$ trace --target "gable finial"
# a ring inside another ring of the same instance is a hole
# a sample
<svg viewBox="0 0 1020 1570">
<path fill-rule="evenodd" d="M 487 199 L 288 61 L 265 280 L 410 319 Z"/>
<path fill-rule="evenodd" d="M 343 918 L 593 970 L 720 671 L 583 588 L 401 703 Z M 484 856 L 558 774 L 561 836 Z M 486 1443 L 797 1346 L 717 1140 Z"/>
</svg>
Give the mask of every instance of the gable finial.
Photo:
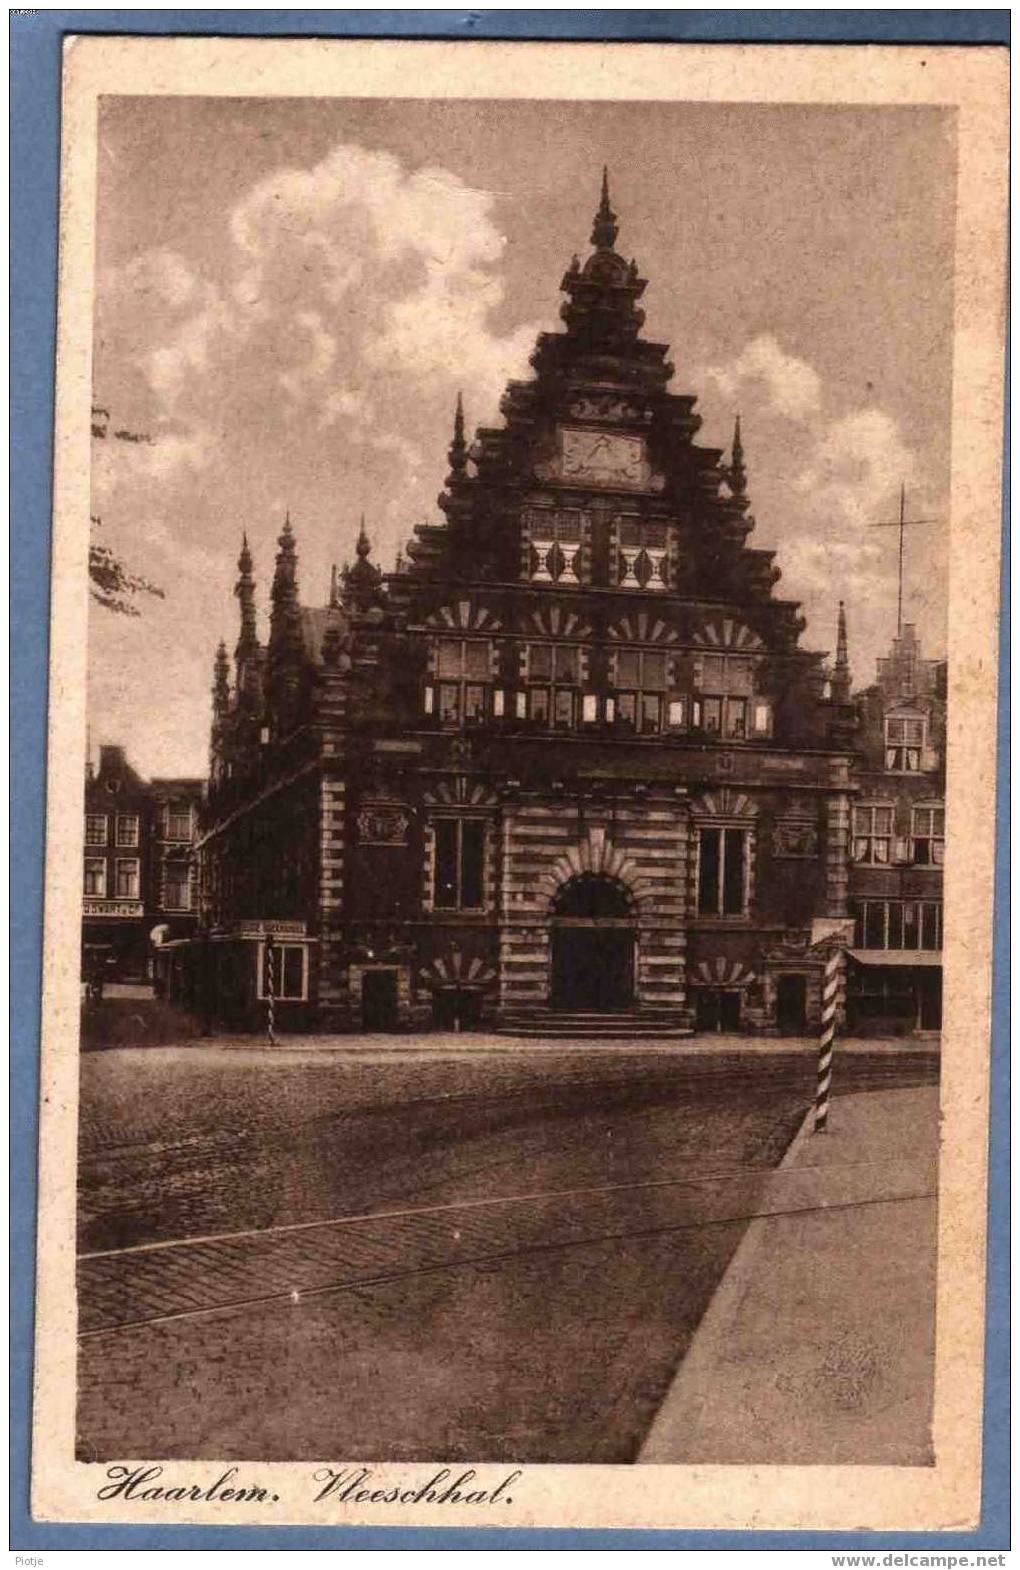
<svg viewBox="0 0 1020 1570">
<path fill-rule="evenodd" d="M 600 204 L 596 214 L 591 235 L 591 243 L 599 250 L 613 250 L 618 232 L 617 217 L 610 204 L 608 176 L 608 166 L 603 166 Z"/>
</svg>

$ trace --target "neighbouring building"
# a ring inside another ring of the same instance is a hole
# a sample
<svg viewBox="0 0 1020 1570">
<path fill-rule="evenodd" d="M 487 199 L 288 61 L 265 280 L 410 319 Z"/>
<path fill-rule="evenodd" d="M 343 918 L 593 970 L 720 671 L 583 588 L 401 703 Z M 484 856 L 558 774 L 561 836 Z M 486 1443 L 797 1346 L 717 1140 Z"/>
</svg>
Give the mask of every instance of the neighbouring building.
<svg viewBox="0 0 1020 1570">
<path fill-rule="evenodd" d="M 923 659 L 914 626 L 907 623 L 893 642 L 890 655 L 878 661 L 877 681 L 855 699 L 859 713 L 857 787 L 852 812 L 850 895 L 856 930 L 847 973 L 848 1027 L 857 1034 L 897 1034 L 936 1032 L 941 1029 L 946 702 L 946 662 Z"/>
<path fill-rule="evenodd" d="M 115 979 L 141 980 L 151 975 L 153 951 L 162 941 L 187 939 L 195 931 L 196 907 L 193 850 L 204 782 L 198 779 L 145 780 L 130 766 L 122 746 L 102 745 L 97 770 L 86 770 L 82 933 L 84 970 Z"/>
<path fill-rule="evenodd" d="M 192 987 L 224 1025 L 264 1027 L 270 992 L 279 1028 L 333 1031 L 492 1024 L 530 1030 L 799 1032 L 818 1023 L 822 960 L 815 943 L 847 914 L 855 717 L 847 675 L 799 645 L 804 625 L 797 603 L 778 597 L 775 554 L 748 543 L 754 526 L 739 421 L 729 455 L 698 444 L 694 394 L 672 391 L 668 346 L 642 338 L 644 278 L 617 249 L 617 223 L 604 182 L 587 261 L 573 259 L 561 283 L 563 329 L 539 336 L 529 378 L 507 386 L 500 425 L 468 437 L 458 401 L 439 523 L 420 525 L 393 573 L 378 569 L 363 526 L 354 561 L 313 606 L 300 598 L 297 534 L 284 522 L 272 579 L 268 641 L 257 635 L 255 566 L 245 540 L 236 587 L 240 624 L 232 662 L 223 643 L 215 659 L 210 777 L 199 845 L 201 938 L 189 947 Z"/>
</svg>

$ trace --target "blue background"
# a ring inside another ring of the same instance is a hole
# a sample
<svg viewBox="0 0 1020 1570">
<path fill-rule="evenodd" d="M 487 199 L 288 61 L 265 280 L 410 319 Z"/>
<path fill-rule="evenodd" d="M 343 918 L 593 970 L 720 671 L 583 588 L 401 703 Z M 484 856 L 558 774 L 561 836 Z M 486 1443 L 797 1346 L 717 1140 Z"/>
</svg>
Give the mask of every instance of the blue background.
<svg viewBox="0 0 1020 1570">
<path fill-rule="evenodd" d="M 12 1349 L 11 1550 L 585 1549 L 824 1549 L 997 1551 L 1009 1547 L 1008 1312 L 1008 855 L 1009 613 L 1004 601 L 1000 653 L 999 808 L 994 973 L 988 1316 L 982 1525 L 975 1531 L 952 1533 L 651 1532 L 542 1530 L 61 1525 L 33 1522 L 28 1513 L 30 1451 L 45 771 L 61 46 L 64 33 L 186 34 L 804 42 L 1006 44 L 1010 12 L 1003 10 L 382 11 L 55 10 L 11 15 L 12 229 L 11 467 L 12 837 L 11 1033 Z M 1004 522 L 1003 585 L 1008 581 L 1008 528 Z"/>
</svg>

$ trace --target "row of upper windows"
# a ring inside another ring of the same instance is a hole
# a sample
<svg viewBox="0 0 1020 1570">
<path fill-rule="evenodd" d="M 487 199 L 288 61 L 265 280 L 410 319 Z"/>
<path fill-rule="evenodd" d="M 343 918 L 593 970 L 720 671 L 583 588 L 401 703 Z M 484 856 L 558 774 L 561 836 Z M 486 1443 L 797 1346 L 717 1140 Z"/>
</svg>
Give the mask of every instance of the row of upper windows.
<svg viewBox="0 0 1020 1570">
<path fill-rule="evenodd" d="M 523 689 L 494 688 L 483 684 L 450 682 L 424 686 L 421 711 L 447 725 L 494 720 L 512 720 L 560 730 L 607 724 L 640 734 L 699 732 L 733 740 L 764 739 L 772 734 L 772 708 L 767 700 L 680 695 L 666 697 L 657 692 L 617 690 L 614 694 L 578 693 L 574 688 L 533 684 Z"/>
<path fill-rule="evenodd" d="M 97 899 L 111 898 L 136 900 L 140 898 L 141 866 L 138 858 L 115 858 L 113 865 L 113 876 L 111 881 L 106 858 L 85 857 L 83 888 L 86 897 Z M 187 865 L 177 865 L 170 863 L 163 869 L 160 904 L 164 909 L 185 911 L 191 908 L 191 874 Z"/>
<path fill-rule="evenodd" d="M 435 909 L 479 911 L 485 909 L 486 825 L 484 819 L 465 817 L 435 818 L 432 827 L 432 902 Z M 699 829 L 697 868 L 697 909 L 700 916 L 742 917 L 748 913 L 751 881 L 752 836 L 748 829 L 709 826 Z"/>
<path fill-rule="evenodd" d="M 136 847 L 139 843 L 140 820 L 137 814 L 116 815 L 115 822 L 115 844 L 122 847 Z M 87 814 L 85 821 L 85 844 L 95 846 L 109 844 L 110 826 L 110 818 L 104 814 Z"/>
<path fill-rule="evenodd" d="M 449 725 L 493 719 L 510 719 L 570 730 L 578 725 L 617 724 L 642 734 L 696 730 L 734 740 L 769 737 L 772 731 L 772 709 L 767 699 L 753 697 L 753 661 L 744 656 L 702 654 L 697 659 L 693 676 L 699 695 L 676 692 L 674 662 L 664 651 L 627 648 L 612 651 L 608 694 L 575 691 L 583 676 L 580 648 L 567 644 L 531 643 L 523 646 L 524 688 L 514 690 L 492 685 L 493 645 L 489 639 L 439 639 L 433 665 L 439 680 L 424 685 L 422 711 Z"/>
<path fill-rule="evenodd" d="M 944 859 L 945 817 L 943 804 L 926 804 L 912 808 L 910 840 L 897 840 L 894 834 L 894 807 L 887 803 L 853 806 L 852 855 L 854 862 L 864 865 L 883 866 L 906 861 L 915 865 L 941 866 Z"/>
<path fill-rule="evenodd" d="M 191 807 L 164 809 L 161 815 L 160 828 L 161 837 L 169 840 L 191 841 L 193 834 L 193 816 Z M 113 819 L 114 843 L 119 847 L 135 847 L 139 845 L 140 819 L 138 814 L 117 814 Z M 110 843 L 111 815 L 87 813 L 85 819 L 85 843 L 94 847 Z"/>
<path fill-rule="evenodd" d="M 494 641 L 483 638 L 442 638 L 435 640 L 432 668 L 439 680 L 486 682 L 494 679 L 497 667 Z M 677 683 L 677 657 L 662 650 L 623 646 L 610 651 L 610 686 L 664 690 Z M 699 690 L 722 695 L 750 696 L 754 687 L 754 660 L 747 655 L 700 653 L 693 658 L 691 680 Z M 579 683 L 584 669 L 580 645 L 548 642 L 529 642 L 519 645 L 524 680 Z"/>
<path fill-rule="evenodd" d="M 527 538 L 524 576 L 534 582 L 573 586 L 590 582 L 591 541 L 582 512 L 572 510 L 550 511 L 534 509 L 525 512 L 524 521 Z M 667 524 L 626 516 L 616 521 L 603 575 L 608 585 L 663 593 L 669 586 L 669 540 Z"/>
<path fill-rule="evenodd" d="M 936 950 L 942 947 L 942 901 L 910 900 L 868 901 L 854 903 L 852 910 L 855 922 L 854 946 L 858 948 L 900 950 Z"/>
</svg>

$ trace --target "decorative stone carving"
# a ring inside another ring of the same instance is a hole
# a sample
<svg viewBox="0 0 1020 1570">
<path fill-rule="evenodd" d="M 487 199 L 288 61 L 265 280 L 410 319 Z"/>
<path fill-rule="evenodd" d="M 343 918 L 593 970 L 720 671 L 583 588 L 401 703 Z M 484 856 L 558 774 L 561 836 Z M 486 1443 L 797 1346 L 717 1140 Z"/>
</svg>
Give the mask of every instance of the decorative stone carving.
<svg viewBox="0 0 1020 1570">
<path fill-rule="evenodd" d="M 812 819 L 792 817 L 778 819 L 773 828 L 773 854 L 777 857 L 793 859 L 816 859 L 819 851 L 819 833 L 817 823 Z"/>
<path fill-rule="evenodd" d="M 364 805 L 357 814 L 357 829 L 359 842 L 364 844 L 406 846 L 410 825 L 410 814 L 402 808 L 389 803 L 370 803 Z"/>
</svg>

